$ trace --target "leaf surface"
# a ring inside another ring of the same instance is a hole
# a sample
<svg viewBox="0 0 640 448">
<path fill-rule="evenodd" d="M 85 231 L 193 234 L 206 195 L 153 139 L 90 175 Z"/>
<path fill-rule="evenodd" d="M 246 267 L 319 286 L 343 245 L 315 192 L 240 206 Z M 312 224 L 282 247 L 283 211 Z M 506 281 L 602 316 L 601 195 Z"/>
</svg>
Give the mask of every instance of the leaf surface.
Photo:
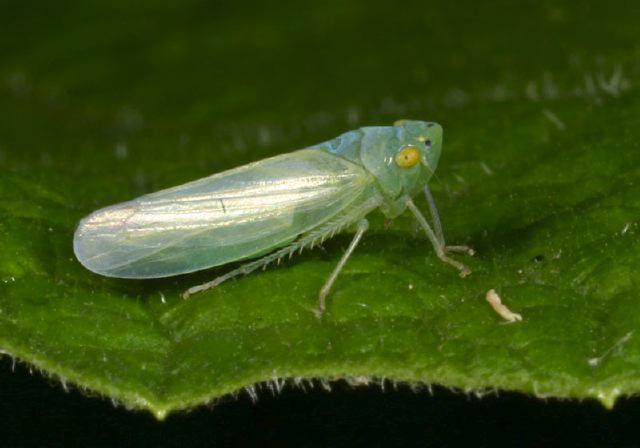
<svg viewBox="0 0 640 448">
<path fill-rule="evenodd" d="M 542 396 L 595 398 L 610 407 L 618 396 L 640 392 L 640 276 L 640 109 L 638 52 L 629 44 L 640 39 L 631 4 L 603 10 L 593 0 L 578 7 L 555 2 L 533 2 L 527 11 L 508 2 L 481 10 L 471 2 L 413 3 L 400 10 L 386 2 L 356 2 L 270 8 L 257 1 L 252 9 L 233 9 L 195 1 L 160 8 L 114 1 L 99 11 L 70 2 L 57 2 L 42 21 L 20 2 L 8 2 L 0 20 L 0 249 L 0 349 L 58 378 L 162 417 L 174 410 L 190 408 L 257 383 L 277 389 L 284 379 L 304 379 L 435 383 L 470 391 L 508 389 Z M 389 124 L 399 118 L 434 120 L 445 126 L 445 144 L 434 188 L 448 242 L 473 245 L 477 256 L 464 261 L 474 273 L 464 280 L 439 260 L 407 214 L 387 228 L 381 214 L 372 216 L 372 227 L 336 283 L 322 321 L 313 316 L 319 290 L 351 239 L 346 233 L 282 265 L 228 283 L 183 302 L 178 295 L 188 287 L 210 279 L 233 266 L 162 280 L 132 281 L 102 278 L 83 269 L 73 257 L 72 238 L 77 221 L 94 209 L 269 156 L 308 146 L 362 125 Z M 489 289 L 496 289 L 507 306 L 523 315 L 523 322 L 505 325 L 483 299 Z M 598 27 L 589 17 L 597 9 Z"/>
</svg>

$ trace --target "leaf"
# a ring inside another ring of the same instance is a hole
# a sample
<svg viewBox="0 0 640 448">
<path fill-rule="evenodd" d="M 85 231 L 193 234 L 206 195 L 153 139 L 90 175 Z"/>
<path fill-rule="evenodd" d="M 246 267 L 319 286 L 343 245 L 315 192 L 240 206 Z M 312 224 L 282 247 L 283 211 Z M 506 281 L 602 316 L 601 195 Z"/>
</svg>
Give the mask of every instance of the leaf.
<svg viewBox="0 0 640 448">
<path fill-rule="evenodd" d="M 171 411 L 190 408 L 244 388 L 254 395 L 256 386 L 279 389 L 285 380 L 435 383 L 470 391 L 509 389 L 542 396 L 594 398 L 611 407 L 618 396 L 640 393 L 639 235 L 640 195 L 638 57 L 626 44 L 639 38 L 633 15 L 623 7 L 602 9 L 597 29 L 587 29 L 590 5 L 575 7 L 535 5 L 526 15 L 510 4 L 475 11 L 463 2 L 426 6 L 419 2 L 401 10 L 382 1 L 308 5 L 292 19 L 255 1 L 255 8 L 224 11 L 193 1 L 157 9 L 111 1 L 98 16 L 86 6 L 62 2 L 49 12 L 55 20 L 40 22 L 19 2 L 1 15 L 3 63 L 0 72 L 0 350 L 60 379 L 162 417 Z M 448 242 L 472 244 L 477 256 L 464 260 L 474 273 L 464 280 L 438 260 L 407 214 L 387 228 L 380 214 L 337 282 L 321 322 L 312 315 L 319 290 L 351 238 L 344 234 L 275 268 L 241 278 L 182 302 L 180 292 L 230 269 L 226 267 L 182 277 L 148 281 L 106 279 L 84 270 L 74 258 L 71 243 L 76 222 L 94 209 L 252 161 L 319 142 L 359 125 L 387 124 L 404 117 L 436 120 L 445 126 L 444 152 L 434 187 Z M 505 326 L 483 298 L 489 289 L 496 289 L 507 306 L 523 315 L 523 321 Z"/>
</svg>

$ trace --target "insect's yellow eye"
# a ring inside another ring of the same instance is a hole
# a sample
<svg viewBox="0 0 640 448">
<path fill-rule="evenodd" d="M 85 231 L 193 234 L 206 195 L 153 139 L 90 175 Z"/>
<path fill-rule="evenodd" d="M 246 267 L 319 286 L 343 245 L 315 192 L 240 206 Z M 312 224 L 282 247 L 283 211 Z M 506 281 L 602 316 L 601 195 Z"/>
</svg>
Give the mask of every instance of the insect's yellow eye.
<svg viewBox="0 0 640 448">
<path fill-rule="evenodd" d="M 398 166 L 403 167 L 413 167 L 419 162 L 420 158 L 420 153 L 418 149 L 414 146 L 409 145 L 404 147 L 396 154 L 395 158 L 395 162 Z"/>
</svg>

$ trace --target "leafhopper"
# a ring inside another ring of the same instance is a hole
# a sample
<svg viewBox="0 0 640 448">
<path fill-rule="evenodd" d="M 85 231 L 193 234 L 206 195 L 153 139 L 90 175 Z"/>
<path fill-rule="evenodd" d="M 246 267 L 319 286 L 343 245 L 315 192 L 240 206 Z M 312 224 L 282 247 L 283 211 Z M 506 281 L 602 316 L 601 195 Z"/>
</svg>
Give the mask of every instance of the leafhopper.
<svg viewBox="0 0 640 448">
<path fill-rule="evenodd" d="M 300 150 L 266 159 L 98 210 L 81 220 L 74 237 L 74 250 L 77 258 L 89 270 L 105 276 L 138 279 L 166 277 L 193 272 L 238 261 L 247 262 L 207 283 L 189 288 L 184 297 L 216 286 L 240 274 L 246 274 L 319 243 L 341 231 L 355 228 L 355 236 L 320 291 L 316 315 L 321 316 L 326 307 L 326 298 L 340 272 L 370 225 L 366 216 L 378 207 L 390 220 L 409 209 L 425 232 L 440 259 L 457 269 L 463 277 L 471 272 L 463 265 L 449 256 L 450 252 L 473 252 L 467 246 L 446 246 L 436 206 L 428 186 L 440 158 L 443 131 L 441 126 L 432 122 L 401 120 L 390 126 L 365 127 L 347 132 L 331 140 Z M 426 195 L 431 217 L 431 225 L 411 199 L 422 191 Z"/>
</svg>

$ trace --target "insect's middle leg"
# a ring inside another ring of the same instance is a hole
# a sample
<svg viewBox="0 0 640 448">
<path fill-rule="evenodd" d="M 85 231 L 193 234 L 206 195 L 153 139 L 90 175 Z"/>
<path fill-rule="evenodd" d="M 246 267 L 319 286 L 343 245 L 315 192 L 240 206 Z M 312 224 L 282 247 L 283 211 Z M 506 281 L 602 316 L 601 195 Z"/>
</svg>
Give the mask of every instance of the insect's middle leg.
<svg viewBox="0 0 640 448">
<path fill-rule="evenodd" d="M 361 218 L 380 205 L 380 197 L 371 197 L 348 213 L 326 222 L 321 226 L 302 236 L 287 246 L 256 260 L 251 261 L 206 283 L 189 288 L 181 296 L 186 299 L 193 294 L 213 288 L 230 279 L 242 274 L 248 274 L 259 268 L 264 268 L 272 262 L 278 262 L 285 257 L 291 257 L 295 252 L 299 252 L 306 247 L 311 247 L 318 242 L 322 242 L 325 238 L 330 237 L 341 229 L 358 221 L 358 232 L 346 255 L 350 254 L 368 226 L 367 220 Z M 325 296 L 346 259 L 345 258 L 334 272 L 325 286 L 326 290 Z M 364 224 L 364 230 L 360 231 Z M 324 304 L 324 298 L 321 303 Z"/>
<path fill-rule="evenodd" d="M 369 223 L 366 218 L 362 218 L 357 225 L 357 230 L 355 235 L 347 249 L 329 277 L 320 291 L 318 308 L 314 312 L 317 318 L 320 318 L 324 312 L 326 307 L 326 298 L 333 284 L 349 258 L 355 249 L 364 234 L 369 227 Z"/>
</svg>

